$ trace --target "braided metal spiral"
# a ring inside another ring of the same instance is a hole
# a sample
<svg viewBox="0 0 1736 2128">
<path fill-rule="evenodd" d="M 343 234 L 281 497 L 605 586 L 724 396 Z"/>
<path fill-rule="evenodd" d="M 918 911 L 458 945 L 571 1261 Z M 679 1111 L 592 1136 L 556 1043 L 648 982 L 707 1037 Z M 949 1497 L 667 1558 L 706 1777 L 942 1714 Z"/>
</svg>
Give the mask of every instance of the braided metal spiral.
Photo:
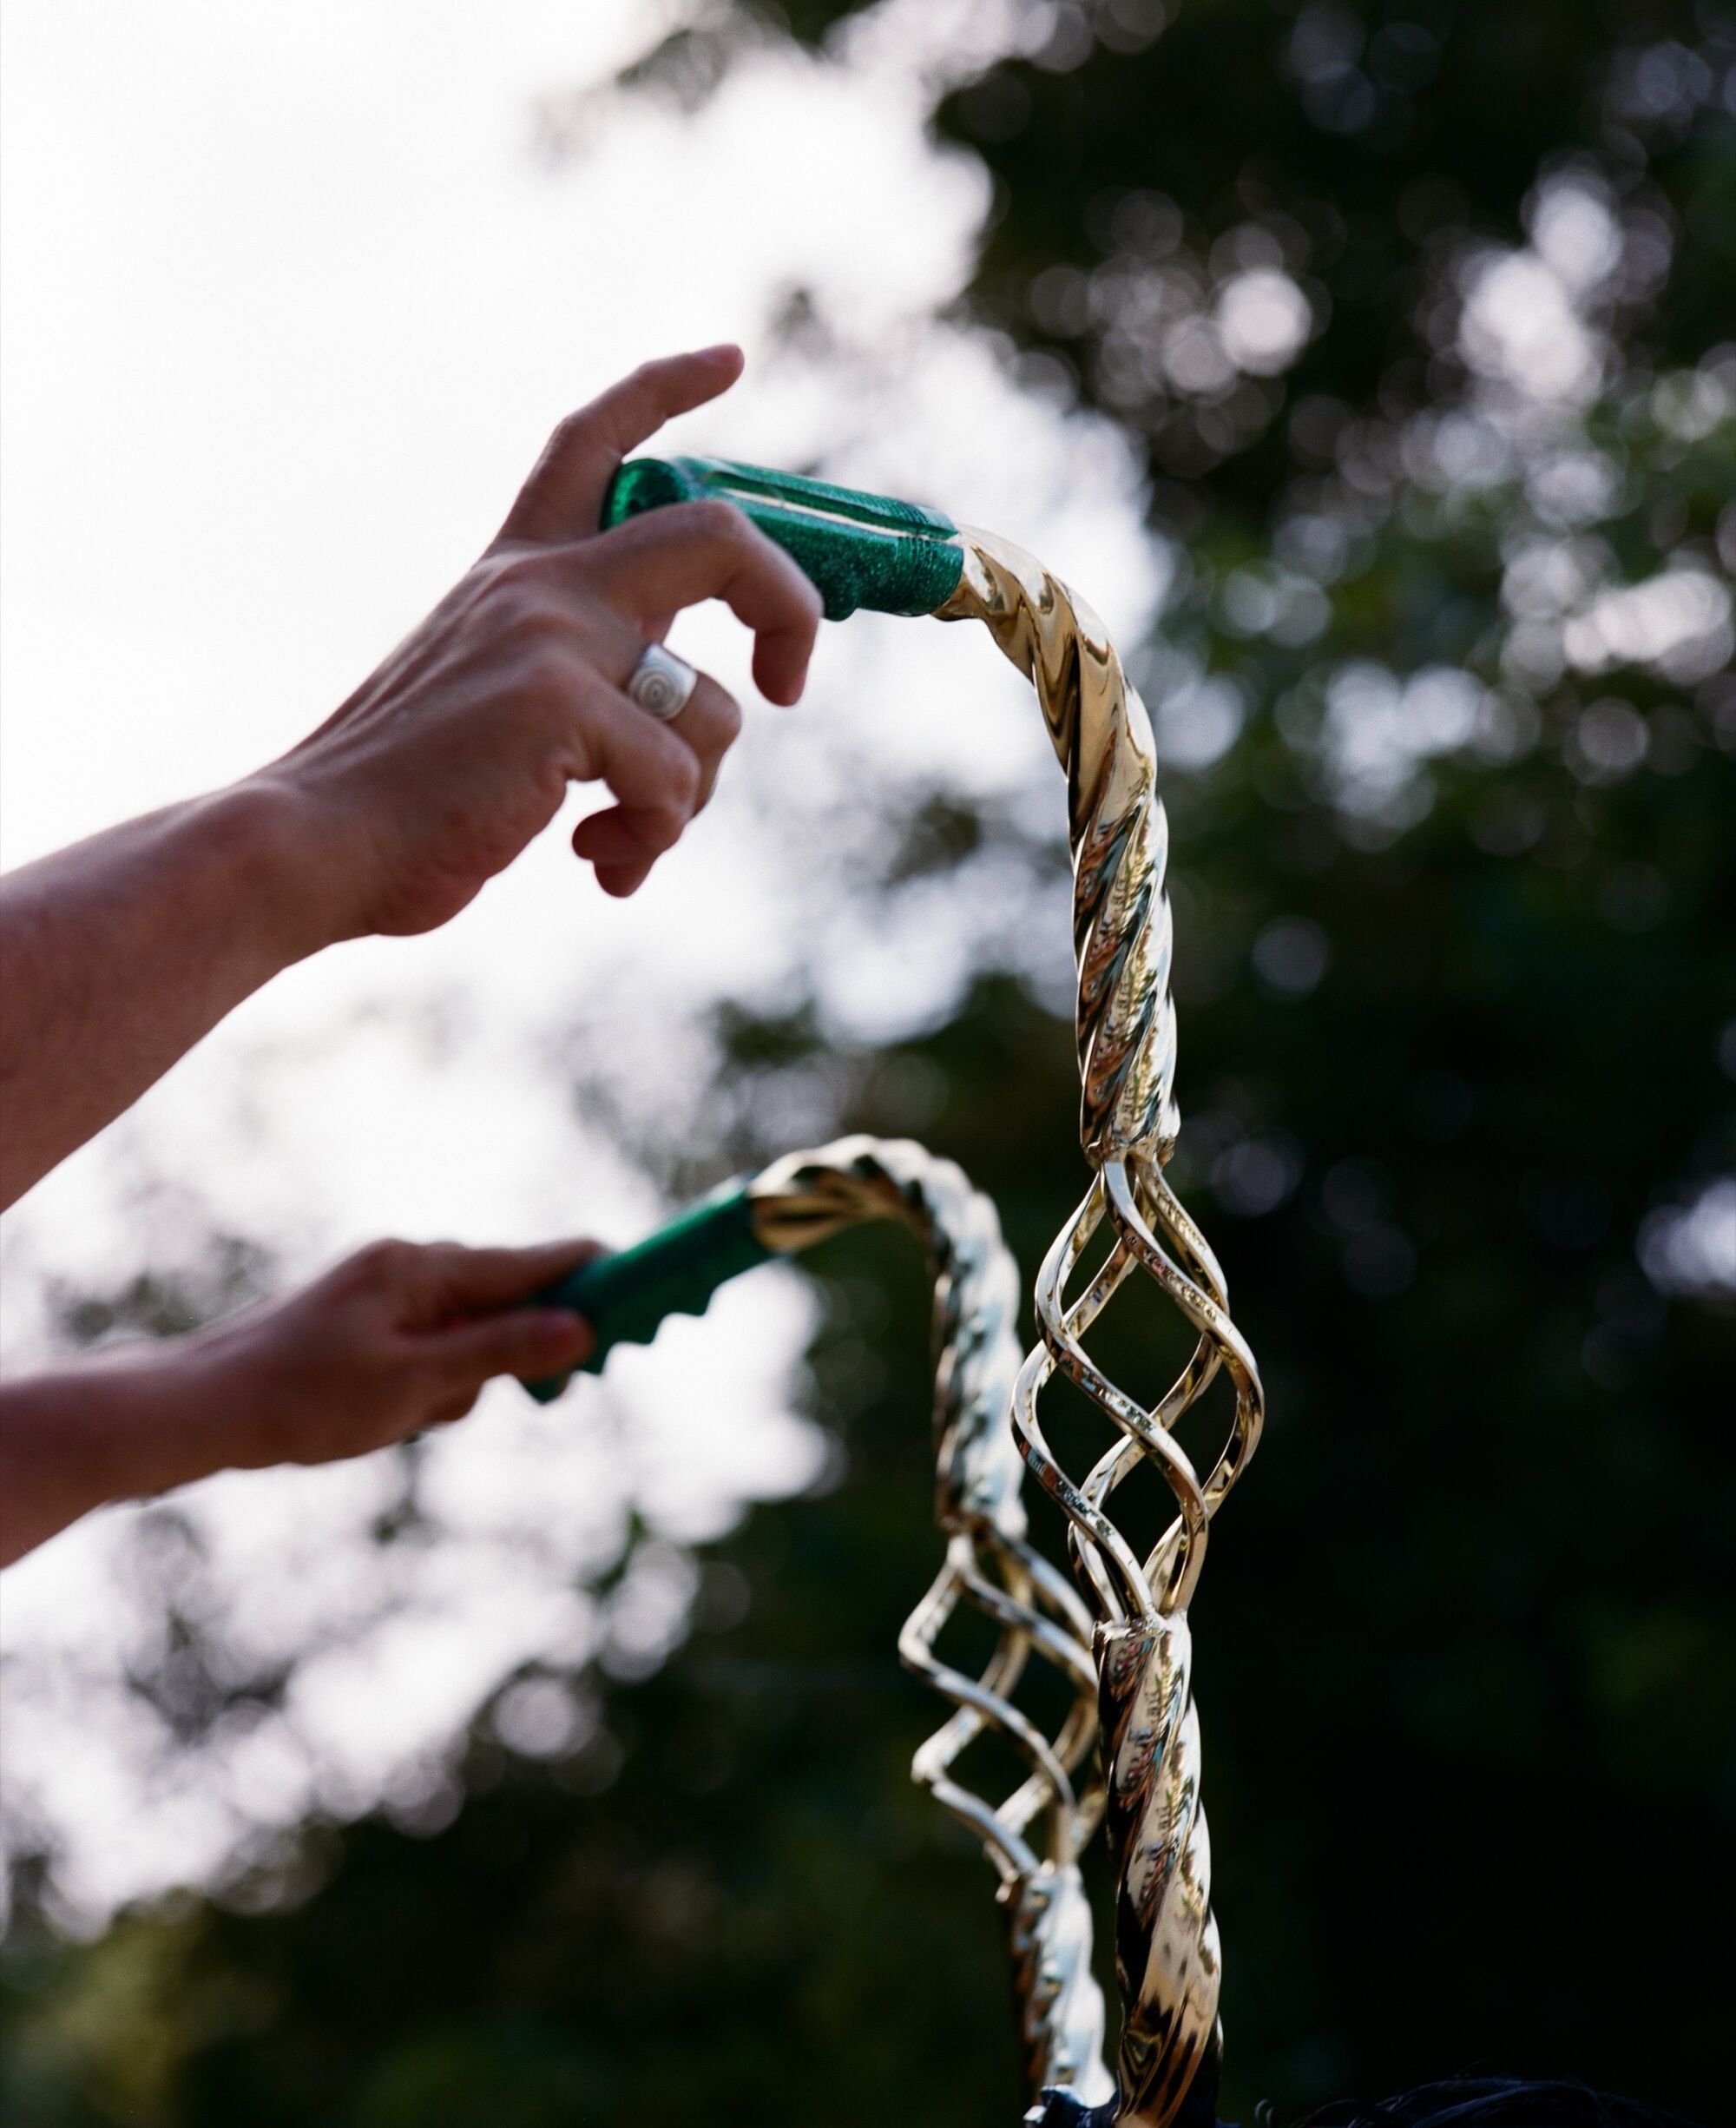
<svg viewBox="0 0 1736 2128">
<path fill-rule="evenodd" d="M 1220 2047 L 1219 1942 L 1213 1916 L 1187 1613 L 1213 1517 L 1257 1444 L 1264 1407 L 1254 1360 L 1229 1316 L 1222 1271 L 1164 1177 L 1178 1128 L 1165 823 L 1147 718 L 1099 621 L 1033 559 L 985 536 L 965 535 L 965 570 L 938 617 L 980 620 L 1032 682 L 1068 781 L 1073 862 L 1082 1143 L 1093 1176 L 1088 1193 L 1049 1251 L 1036 1284 L 1039 1343 L 1021 1361 L 1016 1334 L 1020 1282 L 992 1206 L 955 1167 L 908 1142 L 853 1137 L 775 1163 L 750 1184 L 757 1233 L 766 1248 L 793 1252 L 865 1219 L 896 1218 L 924 1242 L 935 1270 L 937 1519 L 947 1541 L 942 1568 L 900 1635 L 903 1660 L 950 1700 L 954 1712 L 915 1755 L 913 1776 L 981 1838 L 1000 1875 L 1029 2085 L 1138 2128 L 1191 2128 L 1213 2118 Z M 1167 1393 L 1147 1408 L 1107 1377 L 1083 1342 L 1109 1301 L 1136 1272 L 1155 1283 L 1194 1332 L 1193 1350 Z M 1078 1861 L 1099 1822 L 1106 1825 L 1115 1879 L 1114 1944 L 1122 2015 L 1115 2079 L 1102 2065 L 1103 2001 L 1091 1973 L 1091 1918 Z M 1045 1439 L 1039 1403 L 1059 1373 L 1109 1422 L 1109 1442 L 1082 1478 L 1069 1476 Z M 1167 1485 L 1174 1511 L 1143 1558 L 1108 1512 L 1124 1480 L 1149 1465 Z M 1222 1372 L 1235 1391 L 1228 1437 L 1203 1479 L 1172 1431 Z M 1029 1539 L 1022 1486 L 1027 1466 L 1066 1517 L 1069 1552 L 1085 1602 Z M 1026 1770 L 999 1802 L 965 1784 L 957 1762 L 989 1730 L 1009 1742 Z M 992 1653 L 972 1674 L 944 1659 L 939 1640 L 963 1605 L 998 1629 Z M 1067 1684 L 1066 1713 L 1046 1727 L 1023 1710 L 1016 1696 L 1035 1657 Z M 1101 1229 L 1108 1252 L 1082 1284 L 1073 1276 Z"/>
<path fill-rule="evenodd" d="M 1029 2090 L 1066 2085 L 1092 2105 L 1108 2098 L 1114 2087 L 1101 2059 L 1105 2008 L 1090 1967 L 1091 1921 L 1077 1860 L 1102 1815 L 1102 1789 L 1078 1780 L 1097 1736 L 1097 1678 L 1090 1647 L 1092 1617 L 1066 1579 L 1029 1543 L 1022 1492 L 1023 1461 L 1006 1420 L 1021 1356 L 1016 1331 L 1021 1280 L 991 1203 L 955 1166 L 911 1143 L 855 1136 L 777 1162 L 750 1185 L 757 1230 L 769 1247 L 794 1251 L 865 1220 L 894 1218 L 911 1229 L 928 1250 L 935 1277 L 937 1520 L 947 1540 L 941 1571 L 903 1629 L 899 1649 L 905 1664 L 953 1703 L 954 1714 L 916 1753 L 912 1776 L 981 1838 L 1000 1875 Z M 1009 1740 L 1029 1770 L 1017 1787 L 997 1803 L 964 1786 L 955 1770 L 961 1754 L 991 1728 Z M 977 1675 L 968 1675 L 941 1657 L 937 1644 L 960 1604 L 974 1608 L 999 1630 L 995 1647 Z M 1060 1725 L 1047 1732 L 1020 1709 L 1015 1696 L 1033 1657 L 1054 1668 L 1071 1695 Z"/>
<path fill-rule="evenodd" d="M 1069 1555 L 1090 1603 L 1110 1848 L 1117 1881 L 1114 1947 L 1122 2006 L 1115 2119 L 1145 2128 L 1211 2116 L 1220 2054 L 1218 1939 L 1210 1908 L 1209 1848 L 1200 1799 L 1200 1733 L 1191 1696 L 1187 1609 L 1203 1561 L 1210 1522 L 1257 1444 L 1264 1406 L 1254 1359 L 1229 1316 L 1223 1274 L 1162 1174 L 1176 1140 L 1174 1011 L 1169 991 L 1172 930 L 1164 881 L 1167 840 L 1149 721 L 1098 618 L 1029 556 L 986 536 L 967 533 L 964 576 L 938 617 L 983 621 L 1006 656 L 1031 679 L 1069 787 L 1083 1152 L 1094 1172 L 1089 1191 L 1049 1252 L 1036 1287 L 1040 1341 L 1016 1373 L 1011 1428 L 1029 1467 L 1067 1516 Z M 1194 1332 L 1194 1348 L 1169 1391 L 1148 1409 L 1109 1380 L 1082 1342 L 1109 1300 L 1136 1269 L 1155 1282 Z M 1082 1479 L 1068 1475 L 1045 1438 L 1039 1412 L 1041 1393 L 1058 1371 L 1110 1422 L 1111 1441 Z M 1174 1500 L 1174 1516 L 1143 1560 L 1107 1510 L 1122 1481 L 1145 1464 L 1161 1474 Z M 1171 1432 L 1222 1369 L 1236 1400 L 1227 1440 L 1203 1479 Z M 1106 1221 L 1111 1245 L 1101 1264 L 1070 1299 L 1069 1280 Z"/>
</svg>

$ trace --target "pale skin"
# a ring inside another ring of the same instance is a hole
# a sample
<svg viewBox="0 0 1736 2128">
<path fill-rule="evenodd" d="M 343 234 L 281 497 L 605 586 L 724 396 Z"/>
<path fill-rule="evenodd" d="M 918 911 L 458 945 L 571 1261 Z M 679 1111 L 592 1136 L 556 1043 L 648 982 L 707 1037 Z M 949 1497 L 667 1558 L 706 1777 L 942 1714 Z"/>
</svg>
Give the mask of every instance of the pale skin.
<svg viewBox="0 0 1736 2128">
<path fill-rule="evenodd" d="M 677 720 L 660 724 L 621 691 L 641 651 L 685 606 L 719 597 L 754 635 L 753 679 L 767 699 L 787 705 L 800 697 L 820 616 L 820 597 L 793 563 L 727 503 L 675 506 L 599 534 L 602 494 L 616 464 L 667 420 L 715 398 L 740 374 L 740 352 L 728 346 L 648 364 L 559 426 L 488 550 L 337 712 L 287 754 L 238 783 L 113 828 L 8 875 L 0 888 L 0 1205 L 9 1204 L 130 1104 L 236 1005 L 284 968 L 345 939 L 429 932 L 453 918 L 550 822 L 571 783 L 603 783 L 613 801 L 579 823 L 572 846 L 611 895 L 633 894 L 707 800 L 741 716 L 730 695 L 705 675 Z M 104 1502 L 153 1493 L 220 1469 L 347 1459 L 464 1415 L 490 1376 L 562 1373 L 589 1351 L 590 1329 L 571 1313 L 523 1303 L 596 1245 L 575 1239 L 512 1250 L 385 1241 L 364 1249 L 300 1292 L 181 1338 L 124 1347 L 0 1385 L 0 1565 Z"/>
</svg>

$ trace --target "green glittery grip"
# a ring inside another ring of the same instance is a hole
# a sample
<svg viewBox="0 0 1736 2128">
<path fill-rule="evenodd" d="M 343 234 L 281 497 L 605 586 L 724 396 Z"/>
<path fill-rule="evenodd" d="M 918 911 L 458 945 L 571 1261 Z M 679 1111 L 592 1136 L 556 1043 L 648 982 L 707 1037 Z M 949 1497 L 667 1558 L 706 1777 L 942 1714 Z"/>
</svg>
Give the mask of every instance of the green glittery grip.
<svg viewBox="0 0 1736 2128">
<path fill-rule="evenodd" d="M 910 616 L 934 612 L 957 588 L 963 566 L 963 550 L 953 522 L 930 508 L 805 478 L 717 458 L 630 459 L 619 467 L 605 496 L 602 521 L 607 528 L 651 508 L 716 497 L 733 502 L 795 559 L 822 594 L 826 618 L 840 621 L 860 608 Z"/>
<path fill-rule="evenodd" d="M 577 1371 L 598 1374 L 614 1345 L 648 1343 L 667 1314 L 702 1314 L 716 1288 L 734 1276 L 767 1260 L 770 1253 L 754 1234 L 751 1205 L 744 1184 L 732 1182 L 632 1247 L 583 1264 L 534 1298 L 535 1306 L 570 1308 L 588 1319 L 595 1334 L 595 1347 Z M 550 1402 L 566 1387 L 570 1374 L 524 1383 L 537 1401 Z"/>
</svg>

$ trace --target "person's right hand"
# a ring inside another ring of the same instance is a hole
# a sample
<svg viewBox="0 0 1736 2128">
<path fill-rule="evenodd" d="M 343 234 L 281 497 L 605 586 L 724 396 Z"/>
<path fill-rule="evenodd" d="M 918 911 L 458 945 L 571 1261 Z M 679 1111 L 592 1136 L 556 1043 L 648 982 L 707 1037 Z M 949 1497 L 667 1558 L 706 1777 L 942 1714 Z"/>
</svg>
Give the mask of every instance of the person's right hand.
<svg viewBox="0 0 1736 2128">
<path fill-rule="evenodd" d="M 593 1241 L 570 1241 L 524 1248 L 469 1248 L 450 1242 L 417 1244 L 393 1239 L 358 1250 L 296 1294 L 227 1318 L 158 1350 L 166 1364 L 181 1361 L 180 1399 L 190 1433 L 220 1447 L 222 1465 L 243 1467 L 345 1459 L 466 1415 L 489 1379 L 564 1373 L 593 1350 L 590 1326 L 569 1309 L 537 1304 L 535 1297 L 552 1281 L 604 1251 Z"/>
<path fill-rule="evenodd" d="M 586 1240 L 505 1249 L 389 1241 L 359 1250 L 300 1291 L 176 1338 L 138 1341 L 0 1384 L 0 1565 L 6 1565 L 102 1503 L 155 1494 L 225 1469 L 327 1462 L 355 1457 L 465 1416 L 490 1378 L 565 1374 L 595 1347 L 591 1328 L 571 1311 L 538 1302 L 544 1288 L 601 1251 Z"/>
<path fill-rule="evenodd" d="M 491 547 L 431 614 L 324 726 L 251 781 L 286 799 L 326 939 L 429 931 L 456 914 L 553 819 L 570 782 L 605 781 L 616 802 L 580 823 L 572 842 L 611 894 L 632 894 L 710 796 L 722 756 L 740 729 L 737 704 L 705 675 L 677 719 L 660 723 L 621 691 L 642 651 L 687 604 L 721 597 L 755 634 L 754 680 L 770 700 L 792 704 L 802 690 L 821 612 L 821 597 L 796 564 L 731 504 L 710 500 L 668 507 L 598 533 L 602 493 L 619 461 L 670 418 L 716 397 L 740 374 L 740 351 L 725 346 L 648 363 L 559 425 Z"/>
</svg>

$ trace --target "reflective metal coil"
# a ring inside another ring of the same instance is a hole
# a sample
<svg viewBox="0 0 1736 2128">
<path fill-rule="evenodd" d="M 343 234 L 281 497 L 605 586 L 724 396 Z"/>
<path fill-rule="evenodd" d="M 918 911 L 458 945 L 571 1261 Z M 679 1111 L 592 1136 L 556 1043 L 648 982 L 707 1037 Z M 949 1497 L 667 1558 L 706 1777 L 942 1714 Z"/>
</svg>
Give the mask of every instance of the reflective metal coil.
<svg viewBox="0 0 1736 2128">
<path fill-rule="evenodd" d="M 1265 1407 L 1254 1359 L 1230 1317 L 1222 1270 L 1163 1175 L 1177 1136 L 1175 1013 L 1169 989 L 1173 927 L 1164 884 L 1167 840 L 1149 721 L 1099 619 L 1041 564 L 1009 544 L 967 532 L 965 572 L 938 617 L 982 621 L 1008 657 L 1031 679 L 1069 788 L 1082 1150 L 1094 1175 L 1088 1191 L 1047 1255 L 1036 1287 L 1039 1341 L 1019 1369 L 1012 1396 L 1012 1428 L 1030 1470 L 1067 1517 L 1069 1553 L 1093 1610 L 1108 1835 L 1115 1875 L 1115 1949 L 1121 2007 L 1115 2118 L 1133 2128 L 1167 2128 L 1187 2111 L 1209 2118 L 1221 2047 L 1219 1942 L 1210 1905 L 1209 1847 L 1200 1796 L 1200 1729 L 1192 1701 L 1187 1606 L 1198 1582 L 1211 1521 L 1257 1445 Z M 1136 1271 L 1154 1282 L 1194 1333 L 1193 1349 L 1167 1393 L 1147 1408 L 1107 1378 L 1082 1341 L 1109 1300 Z M 1042 1431 L 1041 1393 L 1057 1372 L 1075 1385 L 1108 1420 L 1112 1437 L 1095 1463 L 1077 1480 L 1061 1466 Z M 1143 1559 L 1109 1512 L 1114 1495 L 1134 1471 L 1148 1466 L 1167 1486 L 1174 1512 Z M 1235 1392 L 1226 1440 L 1203 1479 L 1173 1433 L 1222 1370 Z M 1106 1222 L 1108 1253 L 1070 1298 L 1069 1283 Z"/>
</svg>

